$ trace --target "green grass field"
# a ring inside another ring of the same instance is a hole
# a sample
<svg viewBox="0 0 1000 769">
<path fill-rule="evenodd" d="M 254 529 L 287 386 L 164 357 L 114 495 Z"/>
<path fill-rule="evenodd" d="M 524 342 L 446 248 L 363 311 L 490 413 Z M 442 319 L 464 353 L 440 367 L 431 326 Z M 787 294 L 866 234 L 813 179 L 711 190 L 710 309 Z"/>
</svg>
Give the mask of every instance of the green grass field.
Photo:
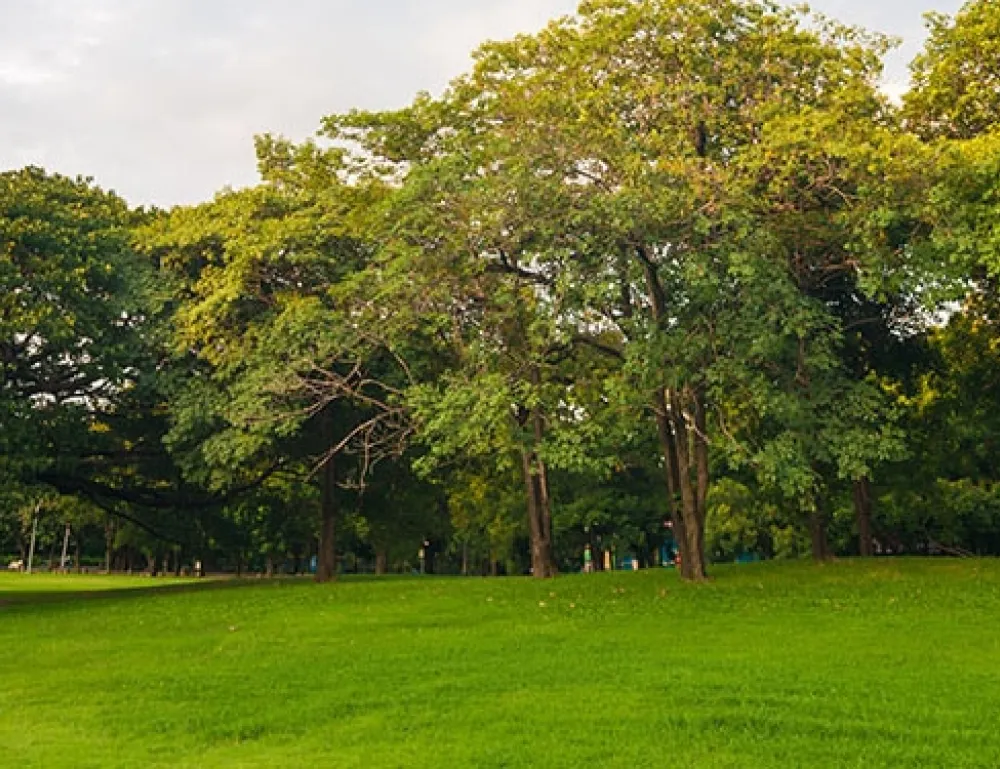
<svg viewBox="0 0 1000 769">
<path fill-rule="evenodd" d="M 910 560 L 816 566 L 794 563 L 718 568 L 711 584 L 691 587 L 664 571 L 566 576 L 544 585 L 526 579 L 472 580 L 437 578 L 348 579 L 330 587 L 287 581 L 149 589 L 150 579 L 0 576 L 0 765 L 24 767 L 789 767 L 1000 767 L 1000 562 Z"/>
</svg>

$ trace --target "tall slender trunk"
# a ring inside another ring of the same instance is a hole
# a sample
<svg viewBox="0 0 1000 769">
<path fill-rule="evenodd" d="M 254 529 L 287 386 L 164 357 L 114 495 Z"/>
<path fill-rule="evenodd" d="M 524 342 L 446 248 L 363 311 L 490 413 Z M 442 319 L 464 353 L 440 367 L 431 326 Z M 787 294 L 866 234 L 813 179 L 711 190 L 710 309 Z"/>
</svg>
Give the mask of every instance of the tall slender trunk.
<svg viewBox="0 0 1000 769">
<path fill-rule="evenodd" d="M 684 533 L 684 518 L 681 512 L 678 489 L 680 481 L 677 475 L 677 461 L 672 430 L 667 407 L 665 390 L 661 388 L 656 391 L 653 405 L 659 442 L 663 461 L 664 478 L 668 493 L 668 510 L 673 526 L 673 532 L 681 557 L 682 565 L 686 558 L 687 541 Z"/>
<path fill-rule="evenodd" d="M 863 557 L 870 557 L 874 555 L 871 521 L 872 513 L 871 480 L 866 477 L 854 481 L 854 503 L 857 521 L 859 538 L 859 554 Z"/>
<path fill-rule="evenodd" d="M 337 510 L 336 489 L 336 470 L 335 461 L 332 456 L 326 463 L 322 469 L 321 512 L 321 532 L 317 560 L 316 582 L 323 583 L 336 579 L 335 522 Z"/>
<path fill-rule="evenodd" d="M 105 523 L 105 572 L 110 573 L 112 569 L 112 565 L 114 538 L 113 520 L 108 516 Z"/>
<path fill-rule="evenodd" d="M 556 570 L 553 552 L 551 505 L 546 462 L 537 454 L 537 448 L 541 443 L 544 437 L 544 419 L 539 409 L 535 408 L 532 413 L 533 430 L 536 449 L 534 456 L 534 462 L 536 470 L 535 482 L 537 497 L 537 511 L 541 536 L 541 555 L 545 571 L 544 577 L 551 577 L 556 574 Z M 533 372 L 533 379 L 536 386 L 540 385 L 540 373 L 536 367 Z"/>
<path fill-rule="evenodd" d="M 387 548 L 383 545 L 376 548 L 375 571 L 376 575 L 385 575 L 388 571 L 388 557 Z"/>
<path fill-rule="evenodd" d="M 546 536 L 545 514 L 544 510 L 547 505 L 547 493 L 543 493 L 544 476 L 538 472 L 536 464 L 540 463 L 535 453 L 527 449 L 522 449 L 522 470 L 525 483 L 531 545 L 532 571 L 534 577 L 542 579 L 554 576 L 555 571 L 551 551 L 551 542 Z"/>
<path fill-rule="evenodd" d="M 544 417 L 539 406 L 524 411 L 522 425 L 530 424 L 533 446 L 522 448 L 522 470 L 526 489 L 533 576 L 540 579 L 555 577 L 556 571 L 552 547 L 551 506 L 546 464 L 538 453 L 538 449 L 544 439 L 545 427 Z M 541 384 L 541 371 L 536 364 L 530 371 L 531 382 L 537 389 Z"/>
<path fill-rule="evenodd" d="M 812 555 L 813 559 L 819 562 L 830 560 L 831 555 L 827 533 L 827 516 L 822 502 L 817 499 L 810 513 L 809 521 Z"/>
<path fill-rule="evenodd" d="M 685 398 L 675 391 L 669 391 L 667 399 L 670 408 L 668 414 L 673 430 L 675 451 L 679 470 L 678 474 L 682 516 L 684 521 L 683 534 L 686 545 L 686 552 L 682 552 L 681 572 L 685 579 L 699 581 L 706 578 L 706 568 L 704 550 L 704 533 L 708 474 L 706 437 L 698 424 L 701 407 L 696 395 L 691 393 Z M 693 429 L 689 423 L 690 415 L 685 412 L 685 406 L 690 406 L 695 413 Z"/>
<path fill-rule="evenodd" d="M 62 548 L 59 567 L 60 571 L 66 571 L 66 562 L 68 555 L 68 548 L 71 531 L 71 527 L 69 523 L 66 523 L 64 533 Z"/>
<path fill-rule="evenodd" d="M 664 466 L 664 473 L 669 497 L 671 501 L 670 512 L 681 561 L 681 574 L 686 580 L 699 581 L 706 579 L 706 562 L 704 550 L 704 535 L 707 491 L 710 480 L 708 458 L 707 423 L 701 394 L 690 388 L 683 390 L 657 388 L 652 403 Z M 663 323 L 666 312 L 666 298 L 652 257 L 644 247 L 638 247 L 636 252 L 643 269 L 654 323 Z"/>
</svg>

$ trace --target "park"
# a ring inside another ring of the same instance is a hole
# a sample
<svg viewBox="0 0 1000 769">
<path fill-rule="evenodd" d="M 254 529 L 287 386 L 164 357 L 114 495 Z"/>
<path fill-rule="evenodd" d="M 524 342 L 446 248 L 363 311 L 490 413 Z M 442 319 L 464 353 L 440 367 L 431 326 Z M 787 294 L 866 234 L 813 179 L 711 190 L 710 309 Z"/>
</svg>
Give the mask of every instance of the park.
<svg viewBox="0 0 1000 769">
<path fill-rule="evenodd" d="M 786 767 L 1000 767 L 1000 0 L 943 0 L 922 18 L 910 1 L 816 0 L 844 18 L 773 0 L 488 0 L 442 0 L 373 19 L 366 3 L 177 4 L 7 4 L 0 3 L 0 143 L 0 762 L 23 767 Z M 438 58 L 458 45 L 464 71 Z"/>
<path fill-rule="evenodd" d="M 710 585 L 683 584 L 672 570 L 570 575 L 548 582 L 525 578 L 359 577 L 324 586 L 296 580 L 164 584 L 153 588 L 148 578 L 0 575 L 0 740 L 5 758 L 25 768 L 69 762 L 76 767 L 263 767 L 312 765 L 317 758 L 335 767 L 534 766 L 746 766 L 985 767 L 1000 763 L 1000 736 L 995 725 L 1000 684 L 1000 563 L 985 560 L 881 559 L 817 565 L 798 562 L 720 567 Z"/>
</svg>

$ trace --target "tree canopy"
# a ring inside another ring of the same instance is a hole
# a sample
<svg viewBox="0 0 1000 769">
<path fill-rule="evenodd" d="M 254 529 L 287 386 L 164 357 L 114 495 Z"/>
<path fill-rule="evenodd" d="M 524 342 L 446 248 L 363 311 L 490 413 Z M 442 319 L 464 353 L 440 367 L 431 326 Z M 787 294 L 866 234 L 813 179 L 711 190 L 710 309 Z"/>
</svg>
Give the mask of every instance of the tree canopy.
<svg viewBox="0 0 1000 769">
<path fill-rule="evenodd" d="M 311 142 L 257 137 L 260 184 L 167 212 L 134 210 L 96 185 L 31 168 L 0 174 L 0 471 L 13 482 L 0 525 L 0 544 L 23 541 L 25 505 L 42 493 L 88 500 L 105 518 L 106 563 L 116 547 L 152 563 L 198 559 L 222 568 L 302 569 L 314 555 L 319 580 L 348 568 L 529 572 L 540 578 L 581 566 L 584 549 L 650 564 L 677 556 L 685 578 L 705 579 L 711 559 L 913 551 L 996 551 L 995 376 L 999 258 L 1000 110 L 996 68 L 1000 13 L 995 0 L 970 1 L 955 18 L 930 15 L 927 48 L 913 61 L 913 88 L 897 106 L 878 89 L 891 40 L 765 0 L 585 0 L 577 11 L 532 34 L 481 46 L 470 69 L 438 96 L 419 95 L 403 109 L 329 115 Z"/>
</svg>

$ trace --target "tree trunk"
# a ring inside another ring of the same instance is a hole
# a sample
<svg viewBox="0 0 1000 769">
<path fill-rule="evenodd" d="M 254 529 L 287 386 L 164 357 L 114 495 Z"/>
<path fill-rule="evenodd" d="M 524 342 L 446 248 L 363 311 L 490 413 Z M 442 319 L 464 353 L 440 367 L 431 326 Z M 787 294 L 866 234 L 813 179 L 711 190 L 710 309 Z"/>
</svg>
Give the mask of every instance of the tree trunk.
<svg viewBox="0 0 1000 769">
<path fill-rule="evenodd" d="M 556 570 L 552 551 L 551 518 L 551 508 L 546 465 L 537 452 L 544 438 L 545 427 L 543 414 L 537 406 L 525 411 L 523 424 L 530 423 L 533 439 L 533 446 L 522 448 L 522 469 L 526 491 L 531 547 L 532 573 L 535 578 L 546 579 L 555 576 Z M 533 366 L 530 371 L 531 382 L 537 389 L 541 384 L 541 373 L 538 366 Z"/>
<path fill-rule="evenodd" d="M 854 503 L 857 520 L 859 539 L 859 554 L 863 557 L 873 557 L 873 542 L 871 525 L 872 511 L 871 483 L 869 478 L 865 477 L 854 481 Z"/>
<path fill-rule="evenodd" d="M 74 564 L 76 573 L 79 574 L 82 572 L 81 555 L 81 548 L 80 535 L 78 534 L 74 542 L 75 549 Z"/>
<path fill-rule="evenodd" d="M 61 572 L 66 572 L 66 562 L 68 555 L 68 548 L 71 531 L 71 527 L 68 522 L 65 526 L 62 548 L 60 559 L 59 568 Z"/>
<path fill-rule="evenodd" d="M 668 511 L 672 524 L 674 536 L 682 562 L 686 561 L 685 554 L 687 543 L 684 533 L 684 519 L 681 514 L 678 495 L 677 460 L 673 445 L 672 429 L 667 413 L 667 409 L 664 390 L 658 389 L 654 403 L 654 411 L 656 419 L 658 436 L 663 463 L 664 478 L 668 494 Z"/>
<path fill-rule="evenodd" d="M 381 576 L 386 575 L 388 571 L 388 557 L 387 548 L 383 546 L 376 548 L 375 571 L 376 575 Z"/>
<path fill-rule="evenodd" d="M 113 541 L 114 543 L 112 522 L 109 516 L 106 522 L 105 527 L 105 572 L 109 574 L 111 573 L 113 552 Z"/>
<path fill-rule="evenodd" d="M 314 580 L 319 583 L 324 583 L 336 579 L 335 522 L 337 509 L 336 490 L 336 470 L 334 458 L 330 457 L 322 469 L 321 518 L 321 532 L 317 557 L 317 568 Z"/>
<path fill-rule="evenodd" d="M 552 530 L 551 507 L 546 463 L 535 452 L 534 461 L 537 472 L 536 477 L 537 510 L 539 517 L 539 525 L 541 536 L 541 553 L 540 560 L 545 570 L 545 578 L 553 577 L 556 573 L 555 561 L 552 549 Z M 540 410 L 535 408 L 532 415 L 534 437 L 536 447 L 540 445 L 544 437 L 544 420 Z M 536 386 L 540 386 L 540 373 L 536 367 L 533 371 L 533 381 Z"/>
<path fill-rule="evenodd" d="M 522 470 L 525 482 L 531 546 L 532 573 L 535 578 L 546 579 L 554 576 L 555 571 L 551 551 L 551 541 L 546 536 L 547 527 L 545 521 L 548 504 L 547 491 L 543 491 L 545 476 L 537 467 L 542 464 L 535 454 L 527 449 L 522 449 Z"/>
<path fill-rule="evenodd" d="M 709 479 L 708 448 L 703 408 L 697 395 L 690 392 L 685 400 L 694 412 L 694 429 L 690 428 L 681 396 L 674 391 L 659 390 L 655 396 L 654 406 L 668 492 L 671 501 L 670 513 L 678 549 L 682 578 L 693 581 L 703 581 L 706 577 L 706 562 L 704 550 L 704 533 L 706 514 L 706 502 Z"/>
<path fill-rule="evenodd" d="M 827 536 L 827 526 L 825 513 L 818 503 L 811 512 L 809 521 L 811 541 L 812 555 L 813 559 L 819 562 L 830 560 L 830 551 Z"/>
<path fill-rule="evenodd" d="M 265 576 L 269 578 L 273 577 L 275 572 L 275 566 L 274 561 L 273 554 L 269 553 L 266 558 Z"/>
<path fill-rule="evenodd" d="M 681 393 L 676 390 L 659 388 L 652 398 L 671 507 L 670 512 L 681 561 L 681 574 L 686 580 L 701 581 L 706 578 L 704 535 L 707 490 L 709 481 L 708 450 L 704 405 L 698 392 L 688 389 Z M 659 325 L 666 319 L 666 297 L 653 259 L 645 247 L 639 246 L 635 251 L 643 269 L 653 320 Z M 688 420 L 695 422 L 693 431 Z M 685 407 L 690 407 L 691 413 L 685 413 Z"/>
</svg>

